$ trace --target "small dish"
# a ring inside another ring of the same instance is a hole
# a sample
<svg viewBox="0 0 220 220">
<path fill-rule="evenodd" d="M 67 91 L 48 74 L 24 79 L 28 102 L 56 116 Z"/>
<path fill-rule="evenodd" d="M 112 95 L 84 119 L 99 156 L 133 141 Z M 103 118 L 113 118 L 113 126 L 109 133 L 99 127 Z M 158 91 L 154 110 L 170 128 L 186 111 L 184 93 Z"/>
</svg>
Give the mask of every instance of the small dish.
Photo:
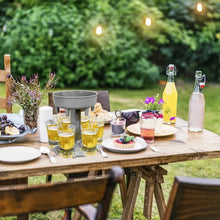
<svg viewBox="0 0 220 220">
<path fill-rule="evenodd" d="M 17 135 L 0 135 L 0 144 L 4 144 L 11 143 L 24 136 L 27 134 L 28 134 L 28 129 L 26 126 L 26 130 L 22 133 Z M 19 126 L 24 125 L 24 120 L 22 115 L 18 114 L 12 114 L 8 113 L 6 114 L 8 119 L 12 121 L 16 126 L 17 127 L 21 127 Z M 5 114 L 0 114 L 0 115 L 4 115 Z"/>
<path fill-rule="evenodd" d="M 141 151 L 145 149 L 146 149 L 147 145 L 147 144 L 142 138 L 138 137 L 136 137 L 136 143 L 134 147 L 132 148 L 124 149 L 126 148 L 118 148 L 114 146 L 113 141 L 115 139 L 107 139 L 102 142 L 103 147 L 110 151 L 117 153 L 133 153 Z"/>
<path fill-rule="evenodd" d="M 104 122 L 105 124 L 109 124 L 114 117 L 114 113 L 112 112 L 108 112 L 104 113 L 100 113 L 97 115 L 104 118 Z"/>
</svg>

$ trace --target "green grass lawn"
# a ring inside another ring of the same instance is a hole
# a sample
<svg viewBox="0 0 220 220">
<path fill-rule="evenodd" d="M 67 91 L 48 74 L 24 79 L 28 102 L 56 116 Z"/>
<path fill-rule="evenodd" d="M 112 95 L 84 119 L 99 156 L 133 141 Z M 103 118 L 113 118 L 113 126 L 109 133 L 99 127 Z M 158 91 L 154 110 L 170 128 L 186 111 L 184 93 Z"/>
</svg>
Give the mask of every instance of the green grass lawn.
<svg viewBox="0 0 220 220">
<path fill-rule="evenodd" d="M 162 166 L 168 171 L 168 175 L 165 178 L 165 182 L 162 186 L 164 191 L 165 198 L 167 201 L 173 181 L 174 176 L 177 175 L 201 177 L 216 178 L 220 178 L 220 159 L 212 159 L 208 160 L 202 160 L 183 162 L 175 163 Z M 141 90 L 131 90 L 111 89 L 109 90 L 111 106 L 112 111 L 118 109 L 139 108 L 143 109 L 144 107 L 140 100 L 140 99 L 144 99 L 148 96 L 153 96 L 158 93 L 162 94 L 164 87 L 158 85 Z M 205 120 L 204 127 L 220 135 L 220 116 L 219 112 L 220 108 L 220 84 L 207 84 L 204 91 L 206 101 L 205 114 Z M 193 84 L 186 84 L 182 82 L 177 83 L 178 97 L 178 110 L 177 115 L 187 121 L 188 113 L 188 106 L 190 95 L 193 89 Z M 122 206 L 118 188 L 114 195 L 114 196 L 109 215 L 109 219 L 116 219 L 121 217 Z M 145 219 L 142 215 L 144 194 L 144 181 L 141 181 L 141 185 L 134 212 L 134 219 L 140 220 Z M 31 215 L 30 219 L 34 220 L 45 219 L 62 219 L 62 211 L 56 211 L 54 212 L 50 212 L 45 215 L 41 214 L 37 214 Z M 41 183 L 45 182 L 45 175 L 40 177 L 34 177 L 30 178 L 30 183 Z M 153 215 L 152 219 L 155 220 L 159 219 L 159 217 L 156 206 L 154 203 L 153 211 Z M 61 175 L 54 175 L 54 181 L 58 181 L 65 178 Z M 19 112 L 19 106 L 14 106 L 13 108 L 14 112 Z M 42 105 L 47 105 L 47 100 L 46 98 L 42 101 Z M 16 219 L 12 217 L 10 218 L 0 218 L 3 219 Z"/>
</svg>

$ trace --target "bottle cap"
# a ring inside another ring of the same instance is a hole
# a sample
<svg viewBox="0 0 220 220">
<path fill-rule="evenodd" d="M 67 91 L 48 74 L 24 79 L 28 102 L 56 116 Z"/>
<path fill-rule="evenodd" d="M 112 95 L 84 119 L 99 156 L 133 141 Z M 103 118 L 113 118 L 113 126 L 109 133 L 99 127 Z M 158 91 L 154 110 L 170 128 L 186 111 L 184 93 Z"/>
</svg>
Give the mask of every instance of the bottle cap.
<svg viewBox="0 0 220 220">
<path fill-rule="evenodd" d="M 199 88 L 204 88 L 205 86 L 206 81 L 206 77 L 205 74 L 202 74 L 202 71 L 198 70 L 195 72 L 195 76 L 197 84 L 201 87 Z"/>
<path fill-rule="evenodd" d="M 166 73 L 168 75 L 176 75 L 176 68 L 174 64 L 169 64 L 167 68 Z"/>
</svg>

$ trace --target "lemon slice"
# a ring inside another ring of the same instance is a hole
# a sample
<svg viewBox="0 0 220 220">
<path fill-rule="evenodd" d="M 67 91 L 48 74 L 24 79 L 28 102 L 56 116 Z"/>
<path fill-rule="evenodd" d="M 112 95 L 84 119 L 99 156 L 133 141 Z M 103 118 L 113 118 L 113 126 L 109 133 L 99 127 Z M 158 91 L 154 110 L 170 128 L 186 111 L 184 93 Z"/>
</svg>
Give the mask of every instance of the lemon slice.
<svg viewBox="0 0 220 220">
<path fill-rule="evenodd" d="M 6 126 L 5 129 L 5 133 L 11 135 L 19 135 L 20 134 L 19 130 L 15 127 Z"/>
</svg>

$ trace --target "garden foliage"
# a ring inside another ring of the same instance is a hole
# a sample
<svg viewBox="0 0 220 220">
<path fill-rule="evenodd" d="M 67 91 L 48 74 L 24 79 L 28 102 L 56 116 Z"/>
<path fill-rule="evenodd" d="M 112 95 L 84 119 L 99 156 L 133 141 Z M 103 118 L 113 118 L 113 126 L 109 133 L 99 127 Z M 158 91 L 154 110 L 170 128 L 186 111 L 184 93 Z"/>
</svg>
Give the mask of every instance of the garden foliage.
<svg viewBox="0 0 220 220">
<path fill-rule="evenodd" d="M 54 1 L 32 0 L 12 1 L 0 0 L 0 24 L 1 28 L 0 39 L 0 54 L 7 53 L 11 54 L 13 75 L 23 75 L 30 76 L 34 73 L 38 73 L 41 80 L 46 80 L 49 72 L 55 72 L 59 77 L 58 87 L 103 88 L 109 87 L 132 88 L 142 88 L 155 83 L 160 79 L 164 79 L 166 66 L 170 63 L 174 63 L 177 67 L 178 73 L 177 77 L 188 78 L 192 81 L 195 70 L 200 68 L 207 76 L 208 80 L 220 81 L 220 72 L 219 68 L 220 56 L 220 1 L 205 0 L 205 11 L 199 14 L 195 11 L 196 1 L 192 0 L 129 0 L 72 0 Z M 103 33 L 100 37 L 94 33 L 97 25 L 102 25 Z M 144 19 L 148 16 L 152 18 L 152 25 L 148 28 L 144 23 Z"/>
</svg>

